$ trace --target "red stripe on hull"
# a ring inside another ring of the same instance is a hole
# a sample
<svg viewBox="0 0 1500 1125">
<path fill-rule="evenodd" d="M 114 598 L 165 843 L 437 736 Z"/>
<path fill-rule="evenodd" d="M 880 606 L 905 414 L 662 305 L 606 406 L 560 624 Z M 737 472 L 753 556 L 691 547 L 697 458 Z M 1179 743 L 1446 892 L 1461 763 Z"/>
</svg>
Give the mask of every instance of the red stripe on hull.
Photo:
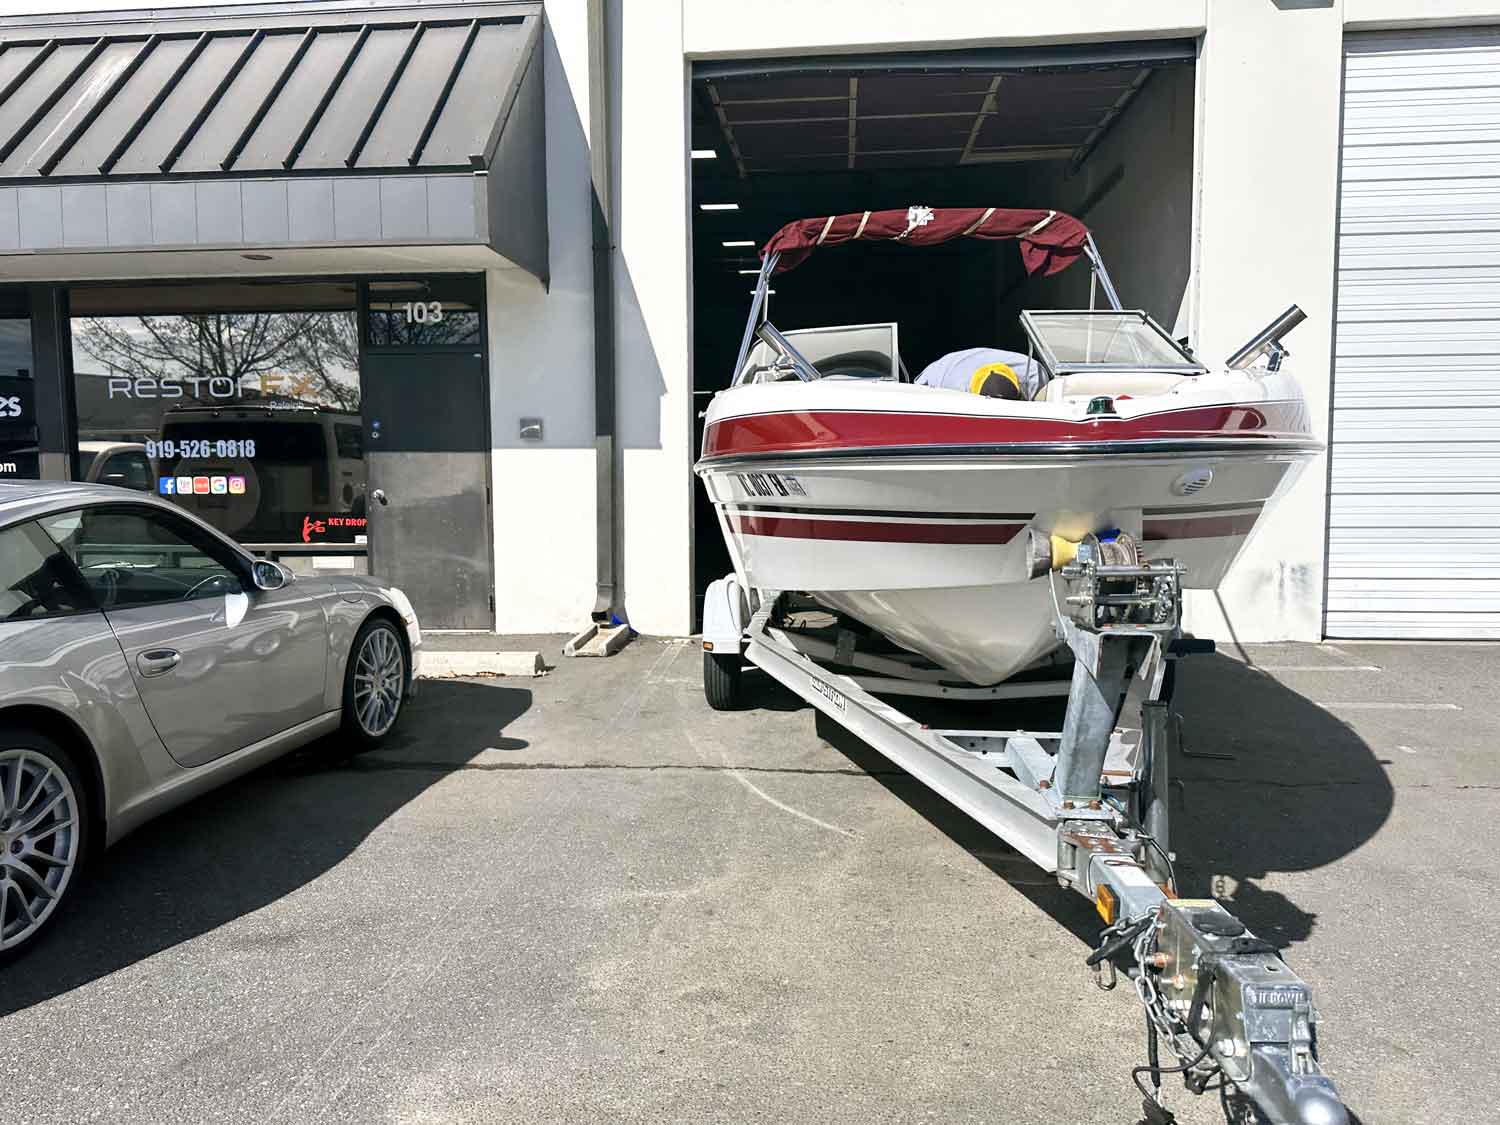
<svg viewBox="0 0 1500 1125">
<path fill-rule="evenodd" d="M 1143 521 L 1143 538 L 1147 541 L 1228 537 L 1248 534 L 1258 520 L 1260 512 L 1211 517 L 1167 519 L 1147 519 Z"/>
<path fill-rule="evenodd" d="M 816 519 L 769 515 L 748 515 L 732 514 L 727 518 L 738 534 L 818 540 L 861 541 L 899 543 L 1000 545 L 1010 542 L 1022 529 L 1024 524 L 918 523 Z"/>
<path fill-rule="evenodd" d="M 1297 403 L 1195 407 L 1132 418 L 1104 417 L 1079 421 L 891 412 L 791 411 L 724 419 L 707 427 L 702 454 L 705 458 L 783 452 L 936 446 L 972 446 L 993 444 L 1118 442 L 1132 440 L 1214 438 L 1308 438 L 1304 409 Z"/>
</svg>

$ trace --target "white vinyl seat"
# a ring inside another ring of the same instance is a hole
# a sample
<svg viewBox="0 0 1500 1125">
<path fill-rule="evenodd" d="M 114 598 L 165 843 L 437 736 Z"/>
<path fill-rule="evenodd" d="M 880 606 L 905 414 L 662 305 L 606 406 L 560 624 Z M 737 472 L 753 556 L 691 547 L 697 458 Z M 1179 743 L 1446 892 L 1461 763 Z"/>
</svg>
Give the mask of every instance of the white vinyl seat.
<svg viewBox="0 0 1500 1125">
<path fill-rule="evenodd" d="M 1169 393 L 1174 389 L 1190 381 L 1192 377 L 1168 372 L 1091 372 L 1059 376 L 1045 384 L 1035 397 L 1035 401 L 1054 402 L 1105 395 L 1113 396 L 1127 395 L 1144 397 Z"/>
</svg>

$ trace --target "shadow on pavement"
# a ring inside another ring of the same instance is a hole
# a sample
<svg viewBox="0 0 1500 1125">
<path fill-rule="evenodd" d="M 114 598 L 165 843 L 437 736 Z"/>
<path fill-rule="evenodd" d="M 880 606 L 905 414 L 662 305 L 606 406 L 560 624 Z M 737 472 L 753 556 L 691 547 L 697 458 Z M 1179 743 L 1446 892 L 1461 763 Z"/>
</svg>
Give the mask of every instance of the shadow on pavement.
<svg viewBox="0 0 1500 1125">
<path fill-rule="evenodd" d="M 1310 870 L 1338 861 L 1371 839 L 1389 818 L 1395 797 L 1379 758 L 1347 724 L 1269 676 L 1221 655 L 1189 657 L 1180 665 L 1175 704 L 1183 719 L 1184 745 L 1189 752 L 1234 756 L 1229 760 L 1184 756 L 1172 763 L 1172 776 L 1183 781 L 1182 799 L 1172 807 L 1172 845 L 1182 895 L 1218 897 L 1256 933 L 1284 949 L 1311 937 L 1318 917 L 1266 883 L 1280 873 Z M 875 750 L 818 713 L 818 735 L 1023 893 L 1090 947 L 1096 943 L 1101 922 L 1085 898 L 1061 887 L 981 826 L 893 766 Z M 1001 705 L 944 705 L 941 715 L 909 711 L 924 721 L 970 727 L 1060 730 L 1064 708 L 1059 701 Z"/>
<path fill-rule="evenodd" d="M 758 667 L 747 665 L 743 671 L 739 705 L 741 709 L 786 712 L 812 710 L 811 705 L 785 688 L 777 681 Z"/>
<path fill-rule="evenodd" d="M 515 749 L 526 743 L 505 737 L 502 730 L 531 707 L 532 691 L 490 683 L 424 681 L 396 732 L 374 757 L 353 759 L 337 735 L 323 739 L 151 822 L 96 859 L 39 944 L 5 968 L 0 986 L 0 1017 L 19 1011 L 126 967 L 268 905 L 310 883 L 345 859 L 383 822 L 445 776 L 488 748 Z M 421 762 L 422 768 L 400 769 L 405 759 Z"/>
</svg>

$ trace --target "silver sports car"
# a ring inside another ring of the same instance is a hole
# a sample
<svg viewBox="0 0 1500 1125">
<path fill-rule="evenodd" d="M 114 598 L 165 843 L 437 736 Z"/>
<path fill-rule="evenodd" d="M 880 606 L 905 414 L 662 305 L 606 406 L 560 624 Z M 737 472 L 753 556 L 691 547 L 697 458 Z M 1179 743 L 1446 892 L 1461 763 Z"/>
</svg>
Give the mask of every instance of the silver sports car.
<svg viewBox="0 0 1500 1125">
<path fill-rule="evenodd" d="M 254 556 L 179 508 L 138 492 L 98 484 L 0 483 L 0 959 L 36 938 L 70 891 L 86 858 L 155 815 L 319 736 L 341 730 L 357 747 L 376 744 L 395 727 L 420 657 L 421 634 L 411 603 L 399 590 L 368 577 L 295 578 L 280 565 Z"/>
</svg>

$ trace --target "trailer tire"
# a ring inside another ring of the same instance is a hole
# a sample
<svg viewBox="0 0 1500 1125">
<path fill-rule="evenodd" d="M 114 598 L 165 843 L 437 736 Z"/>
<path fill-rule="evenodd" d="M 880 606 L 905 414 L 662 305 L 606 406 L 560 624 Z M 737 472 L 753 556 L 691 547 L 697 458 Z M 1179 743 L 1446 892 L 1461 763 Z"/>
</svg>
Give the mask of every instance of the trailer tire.
<svg viewBox="0 0 1500 1125">
<path fill-rule="evenodd" d="M 728 654 L 704 651 L 703 656 L 703 682 L 705 698 L 711 708 L 717 711 L 728 711 L 737 709 L 739 702 L 739 693 L 742 665 L 739 653 Z"/>
</svg>

